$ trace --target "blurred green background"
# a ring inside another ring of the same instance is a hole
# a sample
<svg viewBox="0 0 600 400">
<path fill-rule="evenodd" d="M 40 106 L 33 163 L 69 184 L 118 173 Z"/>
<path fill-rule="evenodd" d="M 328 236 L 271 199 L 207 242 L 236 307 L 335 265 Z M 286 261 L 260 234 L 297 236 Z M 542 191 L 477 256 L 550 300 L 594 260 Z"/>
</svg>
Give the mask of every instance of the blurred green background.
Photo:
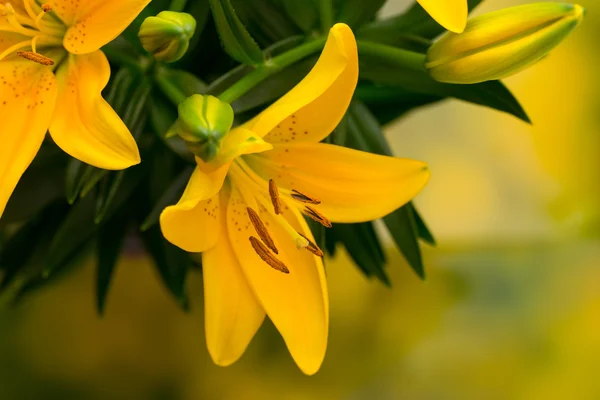
<svg viewBox="0 0 600 400">
<path fill-rule="evenodd" d="M 94 268 L 92 261 L 16 307 L 4 306 L 0 308 L 0 399 L 533 399 L 600 399 L 600 340 L 600 97 L 600 79 L 597 74 L 600 42 L 600 3 L 596 0 L 579 1 L 589 12 L 582 26 L 548 58 L 506 82 L 533 118 L 531 127 L 509 116 L 453 100 L 422 109 L 392 125 L 386 132 L 397 155 L 428 161 L 433 174 L 430 184 L 416 202 L 437 238 L 439 247 L 424 249 L 429 279 L 421 283 L 391 245 L 388 251 L 392 289 L 366 280 L 343 254 L 328 264 L 331 305 L 331 331 L 327 357 L 319 374 L 307 378 L 297 369 L 276 330 L 266 322 L 241 360 L 227 369 L 213 366 L 204 344 L 201 273 L 195 270 L 190 278 L 191 313 L 183 313 L 161 285 L 151 264 L 139 254 L 123 260 L 118 267 L 103 319 L 95 315 Z M 526 2 L 514 0 L 485 1 L 476 14 Z M 409 1 L 390 0 L 383 11 L 388 15 L 402 11 Z"/>
</svg>

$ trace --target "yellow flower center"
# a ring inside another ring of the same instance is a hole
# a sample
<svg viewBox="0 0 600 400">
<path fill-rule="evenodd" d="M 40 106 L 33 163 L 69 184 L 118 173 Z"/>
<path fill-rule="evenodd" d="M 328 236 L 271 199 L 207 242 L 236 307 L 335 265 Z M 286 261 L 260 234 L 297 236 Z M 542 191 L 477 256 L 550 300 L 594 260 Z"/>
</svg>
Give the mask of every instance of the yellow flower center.
<svg viewBox="0 0 600 400">
<path fill-rule="evenodd" d="M 298 249 L 305 249 L 322 258 L 324 254 L 318 246 L 301 233 L 295 230 L 283 215 L 287 207 L 282 201 L 282 197 L 289 200 L 304 204 L 304 208 L 300 210 L 307 216 L 326 227 L 332 227 L 331 222 L 314 208 L 305 204 L 318 205 L 320 201 L 308 195 L 293 189 L 279 188 L 274 179 L 270 179 L 267 183 L 263 178 L 256 174 L 240 156 L 232 164 L 228 176 L 231 182 L 240 192 L 247 204 L 256 204 L 259 211 L 269 213 L 275 220 L 289 235 Z M 276 256 L 279 252 L 268 230 L 268 225 L 261 220 L 258 211 L 249 206 L 246 208 L 249 219 L 257 234 L 258 238 L 250 235 L 249 239 L 253 248 L 263 261 L 275 269 L 288 274 L 289 270 Z"/>
<path fill-rule="evenodd" d="M 39 5 L 33 0 L 22 0 L 22 4 L 25 14 L 17 12 L 11 3 L 0 4 L 0 38 L 7 35 L 14 34 L 25 39 L 10 46 L 0 54 L 0 60 L 1 60 L 14 53 L 24 58 L 43 65 L 53 65 L 55 61 L 37 52 L 39 47 L 55 47 L 62 46 L 64 36 L 66 32 L 66 27 L 58 17 L 52 13 L 52 6 L 49 4 Z M 27 48 L 31 48 L 31 51 L 21 51 Z"/>
</svg>

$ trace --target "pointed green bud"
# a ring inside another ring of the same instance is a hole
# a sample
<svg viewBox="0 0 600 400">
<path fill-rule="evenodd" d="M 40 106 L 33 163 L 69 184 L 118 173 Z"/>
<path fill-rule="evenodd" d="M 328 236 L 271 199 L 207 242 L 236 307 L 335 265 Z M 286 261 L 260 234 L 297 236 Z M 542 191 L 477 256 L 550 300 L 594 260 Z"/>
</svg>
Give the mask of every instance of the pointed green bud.
<svg viewBox="0 0 600 400">
<path fill-rule="evenodd" d="M 426 67 L 433 78 L 441 82 L 464 84 L 471 84 L 508 77 L 532 65 L 543 58 L 555 47 L 582 21 L 585 11 L 581 6 L 567 3 L 535 3 L 505 9 L 470 19 L 463 34 L 448 33 L 430 47 L 427 54 Z"/>
<path fill-rule="evenodd" d="M 231 128 L 234 118 L 234 113 L 230 104 L 224 102 L 213 96 L 207 95 L 205 96 L 196 94 L 188 98 L 179 104 L 178 109 L 179 117 L 175 125 L 174 130 L 186 143 L 192 152 L 206 162 L 211 161 L 219 152 L 222 140 Z"/>
<path fill-rule="evenodd" d="M 190 40 L 194 34 L 196 27 L 196 20 L 190 14 L 170 11 L 164 11 L 159 13 L 156 17 L 149 17 L 145 19 L 141 26 L 138 36 L 145 50 L 152 55 L 156 60 L 168 63 L 175 62 L 185 55 L 188 49 Z"/>
</svg>

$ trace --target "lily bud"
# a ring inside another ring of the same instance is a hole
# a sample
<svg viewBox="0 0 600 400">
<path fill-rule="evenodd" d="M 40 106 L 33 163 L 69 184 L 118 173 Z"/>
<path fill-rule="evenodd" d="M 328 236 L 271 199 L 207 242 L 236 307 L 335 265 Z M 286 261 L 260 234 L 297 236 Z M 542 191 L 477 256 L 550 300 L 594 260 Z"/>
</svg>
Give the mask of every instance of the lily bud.
<svg viewBox="0 0 600 400">
<path fill-rule="evenodd" d="M 508 77 L 532 65 L 544 57 L 555 47 L 582 21 L 585 11 L 581 6 L 564 3 L 535 3 L 510 8 L 490 13 L 469 20 L 465 31 L 461 34 L 448 33 L 430 47 L 427 54 L 426 67 L 433 78 L 441 82 L 464 84 L 471 84 Z"/>
<path fill-rule="evenodd" d="M 189 41 L 192 37 L 196 28 L 196 21 L 190 14 L 170 11 L 164 11 L 159 13 L 156 17 L 149 17 L 145 19 L 141 26 L 138 36 L 144 49 L 151 54 L 156 60 L 168 63 L 175 62 L 185 55 L 189 47 Z"/>
<path fill-rule="evenodd" d="M 222 140 L 231 128 L 234 118 L 234 113 L 232 107 L 227 103 L 223 102 L 217 98 L 209 95 L 205 96 L 196 94 L 188 98 L 179 104 L 178 109 L 179 117 L 174 128 L 176 133 L 185 141 L 189 149 L 196 155 L 206 162 L 211 161 L 219 152 Z"/>
</svg>

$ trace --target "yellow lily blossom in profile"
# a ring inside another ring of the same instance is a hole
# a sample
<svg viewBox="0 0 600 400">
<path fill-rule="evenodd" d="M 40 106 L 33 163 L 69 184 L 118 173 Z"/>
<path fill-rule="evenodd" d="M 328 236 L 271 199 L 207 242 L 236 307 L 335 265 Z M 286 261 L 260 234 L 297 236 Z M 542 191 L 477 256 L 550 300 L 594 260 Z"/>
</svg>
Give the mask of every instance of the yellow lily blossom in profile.
<svg viewBox="0 0 600 400">
<path fill-rule="evenodd" d="M 417 0 L 419 3 L 430 15 L 434 19 L 447 30 L 456 33 L 461 33 L 465 29 L 468 16 L 468 5 L 467 0 Z"/>
<path fill-rule="evenodd" d="M 206 162 L 197 157 L 197 166 L 178 204 L 166 208 L 161 215 L 160 224 L 166 240 L 189 252 L 202 252 L 205 300 L 206 338 L 209 351 L 216 364 L 226 366 L 236 361 L 242 354 L 267 314 L 282 335 L 293 358 L 304 373 L 313 374 L 319 369 L 326 351 L 329 315 L 328 295 L 322 259 L 323 253 L 316 243 L 304 217 L 308 217 L 328 227 L 334 222 L 348 223 L 375 220 L 397 209 L 417 195 L 427 182 L 429 174 L 426 164 L 418 161 L 381 156 L 320 142 L 335 129 L 348 108 L 358 80 L 358 60 L 356 42 L 351 30 L 346 24 L 336 24 L 331 30 L 324 49 L 315 67 L 297 86 L 253 119 L 226 134 L 215 155 Z M 211 110 L 215 99 L 207 97 L 198 113 L 220 114 Z"/>
<path fill-rule="evenodd" d="M 127 27 L 150 0 L 53 0 L 42 2 L 35 0 L 0 0 L 0 217 L 18 181 L 37 153 L 48 130 L 56 144 L 73 157 L 97 167 L 108 169 L 123 169 L 141 162 L 139 152 L 135 141 L 128 129 L 108 103 L 101 96 L 101 92 L 108 82 L 110 75 L 109 63 L 100 48 L 115 38 Z"/>
</svg>

